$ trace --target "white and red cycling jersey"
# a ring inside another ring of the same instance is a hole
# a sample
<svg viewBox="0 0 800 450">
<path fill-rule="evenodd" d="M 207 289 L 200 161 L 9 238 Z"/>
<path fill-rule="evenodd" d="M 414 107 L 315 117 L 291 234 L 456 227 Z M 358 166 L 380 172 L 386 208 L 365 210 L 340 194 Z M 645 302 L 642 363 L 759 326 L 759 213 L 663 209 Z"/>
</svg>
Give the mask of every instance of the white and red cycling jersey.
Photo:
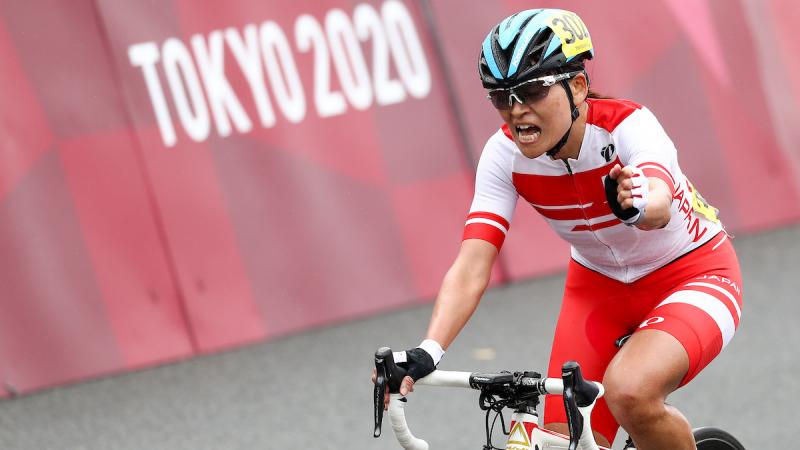
<svg viewBox="0 0 800 450">
<path fill-rule="evenodd" d="M 637 280 L 707 242 L 723 229 L 713 210 L 696 191 L 679 167 L 676 148 L 654 115 L 646 108 L 631 101 L 615 99 L 587 99 L 588 107 L 586 127 L 578 159 L 554 160 L 545 155 L 529 160 L 517 148 L 506 125 L 488 139 L 478 165 L 474 197 L 463 235 L 464 239 L 476 238 L 486 240 L 500 249 L 510 224 L 517 201 L 520 196 L 537 210 L 557 233 L 572 245 L 572 257 L 580 264 L 616 280 L 627 283 Z M 673 194 L 672 217 L 664 229 L 645 231 L 624 224 L 613 215 L 605 199 L 604 179 L 615 164 L 638 166 L 647 177 L 657 177 L 666 182 Z"/>
</svg>

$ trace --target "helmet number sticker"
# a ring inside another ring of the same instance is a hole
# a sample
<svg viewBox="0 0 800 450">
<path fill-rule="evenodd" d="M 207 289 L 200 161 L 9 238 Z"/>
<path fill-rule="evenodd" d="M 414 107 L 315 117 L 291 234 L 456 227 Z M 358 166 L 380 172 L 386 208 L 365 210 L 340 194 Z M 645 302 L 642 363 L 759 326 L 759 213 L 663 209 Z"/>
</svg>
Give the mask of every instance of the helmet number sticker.
<svg viewBox="0 0 800 450">
<path fill-rule="evenodd" d="M 567 11 L 563 11 L 551 19 L 549 26 L 562 42 L 562 51 L 567 58 L 574 56 L 592 49 L 592 43 L 587 29 L 584 23 L 576 14 Z"/>
</svg>

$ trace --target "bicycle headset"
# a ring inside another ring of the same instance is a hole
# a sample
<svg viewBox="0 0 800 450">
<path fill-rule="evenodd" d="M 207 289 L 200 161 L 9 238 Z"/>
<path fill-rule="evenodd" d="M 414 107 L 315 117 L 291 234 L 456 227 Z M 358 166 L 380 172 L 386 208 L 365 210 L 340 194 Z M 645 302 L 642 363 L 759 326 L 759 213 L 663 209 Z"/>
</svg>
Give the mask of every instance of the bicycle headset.
<svg viewBox="0 0 800 450">
<path fill-rule="evenodd" d="M 566 92 L 570 106 L 572 124 L 580 114 L 574 102 L 568 79 L 580 73 L 585 73 L 584 60 L 593 58 L 594 52 L 588 31 L 582 20 L 573 12 L 557 9 L 532 9 L 519 12 L 506 18 L 492 29 L 483 42 L 479 63 L 479 71 L 483 87 L 491 92 L 504 91 L 511 92 L 525 82 L 540 81 L 536 79 L 552 75 L 562 75 L 554 79 L 541 80 L 543 86 L 548 87 L 559 81 Z M 571 130 L 571 125 L 557 144 L 546 153 L 551 157 L 555 156 L 567 141 Z M 513 95 L 509 100 L 509 106 L 513 101 Z"/>
</svg>

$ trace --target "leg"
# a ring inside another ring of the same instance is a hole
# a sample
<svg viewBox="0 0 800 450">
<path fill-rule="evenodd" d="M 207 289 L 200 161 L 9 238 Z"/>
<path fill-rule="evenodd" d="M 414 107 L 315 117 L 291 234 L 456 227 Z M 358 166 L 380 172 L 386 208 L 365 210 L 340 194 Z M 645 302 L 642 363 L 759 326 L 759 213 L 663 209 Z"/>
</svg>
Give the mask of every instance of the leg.
<svg viewBox="0 0 800 450">
<path fill-rule="evenodd" d="M 617 352 L 614 342 L 616 338 L 631 331 L 653 307 L 651 306 L 637 315 L 632 323 L 625 323 L 618 311 L 629 311 L 635 308 L 626 300 L 625 288 L 623 284 L 591 271 L 571 261 L 568 272 L 564 296 L 553 343 L 548 372 L 548 377 L 560 377 L 562 364 L 573 359 L 580 364 L 584 375 L 587 379 L 600 381 L 608 364 Z M 618 426 L 604 400 L 600 399 L 595 407 L 592 417 L 592 427 L 595 432 L 595 439 L 601 445 L 608 447 L 616 434 Z M 563 399 L 559 396 L 545 396 L 544 427 L 549 430 L 568 435 Z"/>
<path fill-rule="evenodd" d="M 603 381 L 606 391 L 606 400 L 612 413 L 619 423 L 632 437 L 638 450 L 695 450 L 695 445 L 690 426 L 685 417 L 676 409 L 664 403 L 666 397 L 678 387 L 689 369 L 689 358 L 681 343 L 673 336 L 661 330 L 642 330 L 633 335 L 608 366 Z"/>
<path fill-rule="evenodd" d="M 677 281 L 670 272 L 683 276 L 681 265 L 672 266 L 655 273 L 634 288 L 641 293 L 662 291 L 663 286 L 673 286 L 639 326 L 637 330 L 608 366 L 604 379 L 607 401 L 614 416 L 633 438 L 638 450 L 678 449 L 696 450 L 688 421 L 675 409 L 664 404 L 667 395 L 688 382 L 716 357 L 730 340 L 738 326 L 741 313 L 741 277 L 735 254 L 729 241 L 721 245 L 711 246 L 707 245 L 680 262 L 696 273 Z M 712 270 L 693 270 L 705 266 Z"/>
</svg>

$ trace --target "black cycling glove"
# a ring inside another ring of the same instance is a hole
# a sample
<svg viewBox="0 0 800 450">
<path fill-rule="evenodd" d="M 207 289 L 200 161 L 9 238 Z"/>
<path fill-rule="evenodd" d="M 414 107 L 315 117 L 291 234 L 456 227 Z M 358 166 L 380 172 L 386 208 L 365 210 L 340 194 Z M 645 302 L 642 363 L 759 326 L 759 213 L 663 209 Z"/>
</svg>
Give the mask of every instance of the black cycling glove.
<svg viewBox="0 0 800 450">
<path fill-rule="evenodd" d="M 405 351 L 407 360 L 403 363 L 399 363 L 398 365 L 406 370 L 408 375 L 415 381 L 426 376 L 435 370 L 435 365 L 432 356 L 420 347 Z"/>
<path fill-rule="evenodd" d="M 443 355 L 444 351 L 438 343 L 430 339 L 426 339 L 417 347 L 395 355 L 395 359 L 400 367 L 406 370 L 408 375 L 415 381 L 426 376 L 435 370 L 436 366 Z"/>
</svg>

